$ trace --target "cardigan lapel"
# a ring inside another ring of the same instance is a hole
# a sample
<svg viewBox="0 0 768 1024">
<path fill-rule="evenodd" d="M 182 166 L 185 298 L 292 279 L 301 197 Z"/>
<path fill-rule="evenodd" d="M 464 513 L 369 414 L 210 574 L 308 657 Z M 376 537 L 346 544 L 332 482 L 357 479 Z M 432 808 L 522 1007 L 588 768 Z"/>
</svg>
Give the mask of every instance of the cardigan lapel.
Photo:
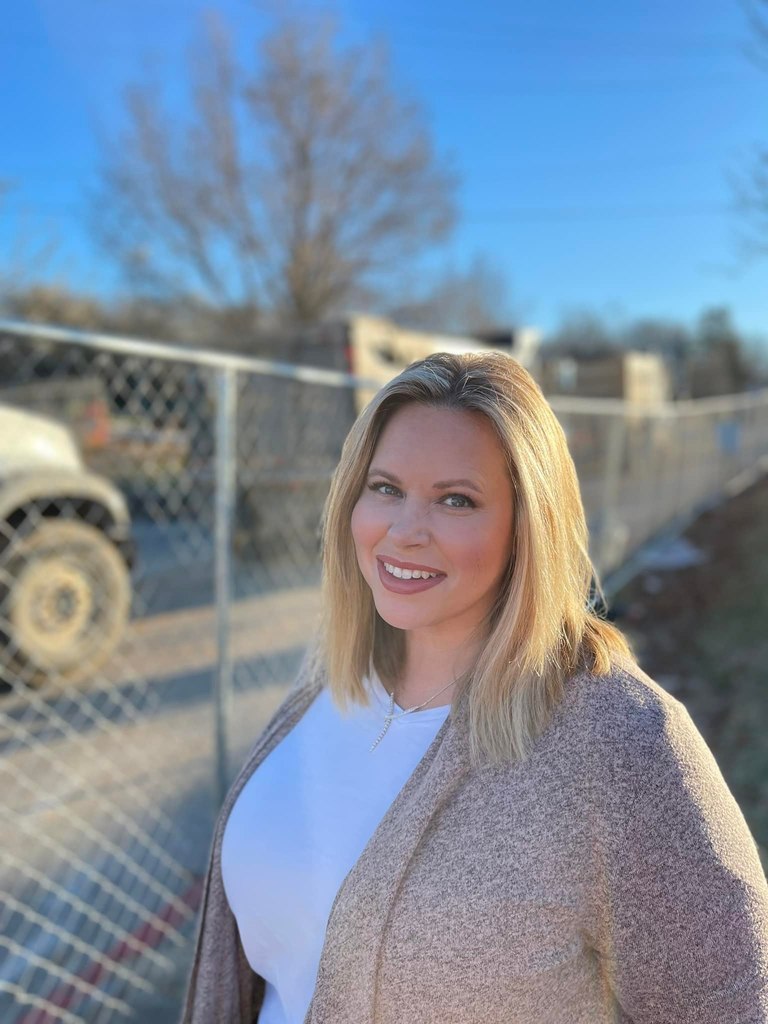
<svg viewBox="0 0 768 1024">
<path fill-rule="evenodd" d="M 330 913 L 313 997 L 304 1024 L 373 1024 L 375 1010 L 376 984 L 380 952 L 388 917 L 402 879 L 433 816 L 461 783 L 470 768 L 467 721 L 468 703 L 465 694 L 458 700 L 427 751 L 381 821 L 359 858 L 342 883 Z M 385 745 L 377 754 L 386 755 Z"/>
</svg>

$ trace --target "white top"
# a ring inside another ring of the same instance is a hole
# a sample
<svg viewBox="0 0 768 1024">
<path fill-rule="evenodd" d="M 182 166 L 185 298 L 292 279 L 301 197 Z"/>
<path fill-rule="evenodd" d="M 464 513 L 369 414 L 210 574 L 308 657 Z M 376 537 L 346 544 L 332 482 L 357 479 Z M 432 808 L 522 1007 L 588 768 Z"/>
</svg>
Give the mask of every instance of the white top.
<svg viewBox="0 0 768 1024">
<path fill-rule="evenodd" d="M 449 712 L 450 705 L 418 711 L 393 721 L 385 737 L 372 753 L 370 747 L 382 730 L 390 698 L 374 674 L 366 681 L 374 694 L 369 708 L 356 706 L 342 717 L 324 688 L 297 724 L 268 755 L 244 787 L 229 816 L 224 833 L 221 858 L 224 891 L 237 922 L 243 948 L 252 969 L 265 979 L 267 988 L 257 1024 L 303 1024 L 313 993 L 328 917 L 337 891 L 384 815 L 426 751 Z"/>
</svg>

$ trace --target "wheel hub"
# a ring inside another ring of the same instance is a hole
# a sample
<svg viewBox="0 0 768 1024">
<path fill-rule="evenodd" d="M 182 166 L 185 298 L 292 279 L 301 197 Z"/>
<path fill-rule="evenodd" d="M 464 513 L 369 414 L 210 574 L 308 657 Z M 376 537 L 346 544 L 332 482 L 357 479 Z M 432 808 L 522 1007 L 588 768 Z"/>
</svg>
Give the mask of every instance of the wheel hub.
<svg viewBox="0 0 768 1024">
<path fill-rule="evenodd" d="M 37 559 L 25 568 L 18 580 L 14 604 L 14 618 L 19 625 L 23 624 L 22 631 L 34 649 L 48 651 L 52 655 L 61 655 L 88 627 L 94 612 L 94 594 L 85 567 L 64 561 L 60 556 Z"/>
</svg>

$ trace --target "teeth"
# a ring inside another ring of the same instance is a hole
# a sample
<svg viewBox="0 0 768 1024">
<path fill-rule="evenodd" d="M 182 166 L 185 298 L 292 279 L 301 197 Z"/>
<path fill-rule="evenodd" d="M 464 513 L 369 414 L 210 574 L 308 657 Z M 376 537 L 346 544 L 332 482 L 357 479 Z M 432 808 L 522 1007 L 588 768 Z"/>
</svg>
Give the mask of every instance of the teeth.
<svg viewBox="0 0 768 1024">
<path fill-rule="evenodd" d="M 385 562 L 384 565 L 386 571 L 397 578 L 406 579 L 423 579 L 434 578 L 439 574 L 422 570 L 401 569 Z"/>
</svg>

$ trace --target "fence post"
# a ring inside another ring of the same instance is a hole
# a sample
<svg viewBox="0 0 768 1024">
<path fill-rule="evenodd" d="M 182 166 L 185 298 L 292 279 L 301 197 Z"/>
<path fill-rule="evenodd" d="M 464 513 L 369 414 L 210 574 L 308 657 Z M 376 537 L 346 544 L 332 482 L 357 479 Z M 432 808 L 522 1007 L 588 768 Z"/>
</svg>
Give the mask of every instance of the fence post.
<svg viewBox="0 0 768 1024">
<path fill-rule="evenodd" d="M 237 371 L 224 365 L 217 370 L 216 383 L 215 470 L 215 588 L 217 643 L 217 660 L 214 684 L 216 782 L 215 797 L 219 808 L 225 796 L 229 785 L 229 734 L 233 676 L 230 621 L 230 605 L 232 590 L 232 546 L 236 476 L 236 395 Z"/>
<path fill-rule="evenodd" d="M 610 425 L 606 446 L 602 494 L 601 534 L 599 540 L 597 567 L 601 575 L 615 568 L 617 544 L 625 542 L 626 538 L 619 540 L 618 532 L 621 528 L 621 520 L 618 506 L 623 462 L 625 450 L 627 410 L 609 420 Z M 623 558 L 624 551 L 620 553 Z"/>
</svg>

